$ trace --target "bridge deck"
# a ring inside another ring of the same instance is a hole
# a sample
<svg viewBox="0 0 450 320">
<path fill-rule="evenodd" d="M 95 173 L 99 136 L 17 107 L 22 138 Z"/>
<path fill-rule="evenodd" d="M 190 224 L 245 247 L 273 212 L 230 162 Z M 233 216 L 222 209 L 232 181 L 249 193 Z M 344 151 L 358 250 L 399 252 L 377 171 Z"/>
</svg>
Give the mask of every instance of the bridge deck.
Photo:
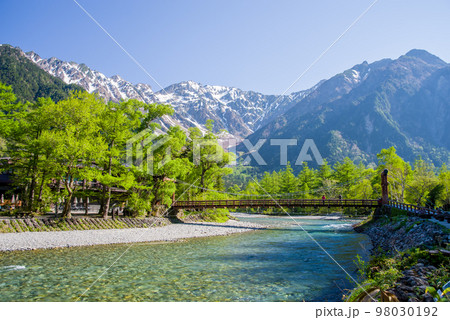
<svg viewBox="0 0 450 320">
<path fill-rule="evenodd" d="M 231 208 L 264 207 L 344 207 L 367 207 L 371 208 L 380 206 L 377 200 L 355 199 L 327 199 L 325 200 L 319 199 L 259 199 L 257 200 L 205 200 L 183 201 L 177 201 L 172 204 L 172 208 L 183 209 L 193 209 L 216 208 Z"/>
</svg>

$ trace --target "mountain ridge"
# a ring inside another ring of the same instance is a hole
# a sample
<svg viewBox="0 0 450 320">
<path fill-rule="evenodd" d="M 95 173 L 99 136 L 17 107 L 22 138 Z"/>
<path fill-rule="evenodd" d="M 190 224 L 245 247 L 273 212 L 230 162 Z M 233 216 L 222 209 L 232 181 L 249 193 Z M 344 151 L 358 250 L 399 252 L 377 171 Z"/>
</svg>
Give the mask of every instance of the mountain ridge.
<svg viewBox="0 0 450 320">
<path fill-rule="evenodd" d="M 449 111 L 450 105 L 450 75 L 448 71 L 450 65 L 426 51 L 414 49 L 396 59 L 384 59 L 369 64 L 365 62 L 332 77 L 326 81 L 307 97 L 291 108 L 285 113 L 256 131 L 247 138 L 254 144 L 260 139 L 275 138 L 295 138 L 299 140 L 313 138 L 323 157 L 333 163 L 347 156 L 354 160 L 368 163 L 376 163 L 376 153 L 383 148 L 396 147 L 399 155 L 411 162 L 419 156 L 433 162 L 437 165 L 450 161 L 450 146 L 448 138 L 450 134 L 447 124 L 450 119 Z M 268 160 L 270 166 L 276 169 L 279 158 L 267 144 L 260 149 L 261 155 Z M 294 153 L 287 158 L 295 163 Z M 237 149 L 245 153 L 245 148 L 241 145 Z M 352 81 L 351 75 L 360 81 Z"/>
<path fill-rule="evenodd" d="M 48 73 L 59 78 L 67 83 L 79 85 L 89 92 L 95 92 L 106 99 L 118 102 L 125 99 L 137 99 L 149 103 L 161 103 L 170 104 L 176 110 L 173 117 L 166 116 L 159 122 L 165 131 L 170 125 L 179 125 L 186 129 L 191 126 L 195 126 L 204 131 L 204 125 L 208 119 L 214 120 L 216 129 L 219 130 L 223 129 L 229 132 L 229 137 L 235 137 L 241 139 L 286 110 L 305 97 L 311 90 L 306 90 L 282 96 L 276 95 L 266 95 L 253 91 L 246 91 L 232 87 L 212 85 L 205 85 L 192 81 L 185 81 L 170 85 L 165 88 L 155 92 L 148 84 L 139 83 L 135 85 L 125 80 L 118 75 L 108 77 L 99 71 L 93 70 L 84 64 L 63 61 L 53 57 L 46 59 L 40 57 L 37 53 L 31 51 L 24 54 L 31 60 Z"/>
</svg>

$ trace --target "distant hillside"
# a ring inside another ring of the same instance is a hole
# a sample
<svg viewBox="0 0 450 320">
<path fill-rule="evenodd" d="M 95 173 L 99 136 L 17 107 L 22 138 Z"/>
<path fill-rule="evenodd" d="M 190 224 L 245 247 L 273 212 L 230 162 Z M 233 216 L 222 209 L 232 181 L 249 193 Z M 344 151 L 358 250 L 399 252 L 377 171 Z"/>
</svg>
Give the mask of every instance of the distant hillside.
<svg viewBox="0 0 450 320">
<path fill-rule="evenodd" d="M 433 55 L 423 50 L 413 50 L 395 60 L 386 59 L 369 64 L 365 62 L 354 67 L 325 81 L 315 90 L 296 105 L 248 137 L 255 144 L 258 139 L 298 139 L 298 147 L 288 147 L 288 160 L 294 164 L 305 139 L 313 139 L 323 157 L 331 163 L 341 160 L 347 156 L 354 160 L 369 163 L 377 161 L 376 154 L 383 148 L 394 146 L 401 157 L 412 162 L 419 156 L 440 166 L 443 162 L 450 163 L 450 65 Z M 268 168 L 278 168 L 280 161 L 278 147 L 266 143 L 259 151 L 268 164 Z M 240 146 L 237 150 L 246 151 L 245 146 Z"/>
<path fill-rule="evenodd" d="M 52 76 L 40 68 L 35 64 L 25 57 L 21 50 L 8 45 L 0 45 L 0 82 L 12 86 L 14 92 L 18 98 L 23 101 L 34 101 L 40 97 L 49 97 L 56 101 L 67 98 L 71 90 L 85 90 L 77 85 L 70 85 L 57 78 Z"/>
</svg>

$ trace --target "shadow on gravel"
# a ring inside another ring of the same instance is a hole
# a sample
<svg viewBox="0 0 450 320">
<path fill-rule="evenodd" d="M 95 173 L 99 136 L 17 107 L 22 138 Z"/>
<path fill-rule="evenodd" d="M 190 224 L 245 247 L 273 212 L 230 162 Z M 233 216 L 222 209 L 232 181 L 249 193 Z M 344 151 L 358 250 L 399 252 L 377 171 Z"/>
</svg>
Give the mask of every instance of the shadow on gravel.
<svg viewBox="0 0 450 320">
<path fill-rule="evenodd" d="M 167 217 L 169 221 L 173 224 L 182 223 L 184 224 L 185 222 L 177 217 L 173 216 L 169 216 Z"/>
</svg>

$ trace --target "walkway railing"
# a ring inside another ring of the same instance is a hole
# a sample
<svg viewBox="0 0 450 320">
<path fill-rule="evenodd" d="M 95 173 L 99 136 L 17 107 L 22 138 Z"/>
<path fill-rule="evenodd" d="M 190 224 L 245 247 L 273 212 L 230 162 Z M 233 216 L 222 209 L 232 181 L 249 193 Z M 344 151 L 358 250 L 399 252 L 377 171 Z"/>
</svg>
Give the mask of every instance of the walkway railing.
<svg viewBox="0 0 450 320">
<path fill-rule="evenodd" d="M 430 209 L 431 208 L 422 207 L 414 205 L 401 203 L 394 201 L 389 201 L 388 205 L 394 208 L 396 208 L 407 211 L 412 214 L 421 218 L 427 218 L 425 219 L 433 218 L 438 219 L 436 220 L 442 221 L 446 220 L 449 224 L 450 222 L 450 213 L 445 211 Z"/>
<path fill-rule="evenodd" d="M 204 200 L 182 201 L 177 201 L 172 204 L 172 207 L 182 209 L 188 209 L 219 208 L 235 208 L 258 207 L 338 207 L 366 207 L 371 208 L 380 206 L 377 200 L 359 199 L 328 199 L 324 200 L 320 199 L 256 199 L 254 200 Z"/>
<path fill-rule="evenodd" d="M 389 206 L 403 210 L 416 214 L 432 215 L 436 215 L 443 214 L 443 212 L 429 208 L 417 206 L 415 205 L 402 203 L 395 201 L 389 201 Z"/>
</svg>

